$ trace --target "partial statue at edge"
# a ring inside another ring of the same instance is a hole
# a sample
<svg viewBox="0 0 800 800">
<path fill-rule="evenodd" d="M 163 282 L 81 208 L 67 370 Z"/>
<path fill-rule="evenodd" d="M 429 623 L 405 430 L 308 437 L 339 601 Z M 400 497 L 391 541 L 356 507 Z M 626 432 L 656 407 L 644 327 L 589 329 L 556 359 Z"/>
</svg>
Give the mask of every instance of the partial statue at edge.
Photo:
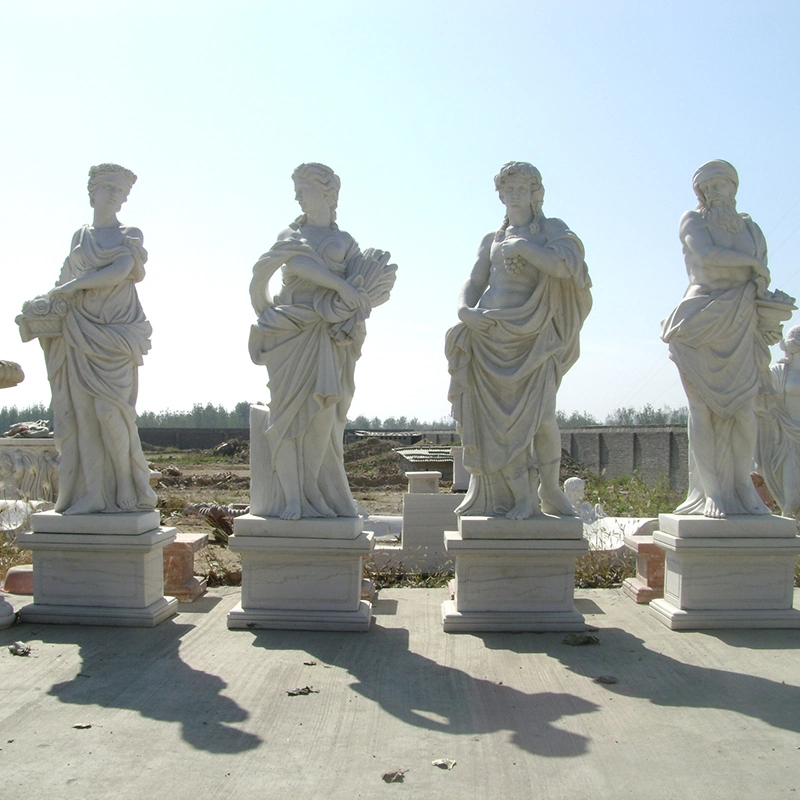
<svg viewBox="0 0 800 800">
<path fill-rule="evenodd" d="M 357 507 L 351 495 L 343 463 L 343 433 L 354 392 L 354 371 L 366 333 L 365 323 L 373 308 L 387 301 L 396 278 L 396 265 L 389 264 L 390 253 L 368 248 L 362 253 L 354 239 L 335 224 L 340 180 L 329 167 L 316 163 L 301 164 L 292 174 L 296 198 L 303 213 L 278 235 L 278 240 L 255 265 L 250 290 L 251 302 L 259 320 L 249 335 L 251 360 L 268 368 L 270 396 L 269 413 L 264 430 L 270 462 L 261 466 L 268 471 L 266 508 L 253 513 L 288 519 L 358 516 Z M 280 292 L 272 299 L 268 283 L 279 267 L 283 267 Z"/>
<path fill-rule="evenodd" d="M 751 473 L 757 438 L 756 396 L 771 393 L 769 346 L 780 341 L 783 321 L 790 319 L 795 300 L 781 291 L 770 292 L 766 241 L 761 230 L 748 215 L 737 212 L 735 199 L 739 183 L 737 171 L 727 161 L 715 160 L 702 165 L 693 176 L 693 186 L 699 206 L 685 213 L 680 221 L 680 237 L 690 284 L 681 302 L 662 326 L 662 339 L 669 345 L 670 357 L 678 367 L 689 403 L 689 495 L 675 514 L 695 514 L 718 519 L 737 514 L 762 515 L 771 513 L 753 487 Z"/>
<path fill-rule="evenodd" d="M 502 517 L 518 521 L 543 514 L 575 516 L 574 508 L 559 487 L 561 447 L 556 417 L 556 394 L 564 374 L 573 366 L 579 356 L 579 333 L 592 305 L 591 284 L 580 239 L 559 219 L 545 217 L 542 212 L 544 192 L 539 171 L 527 162 L 507 162 L 493 181 L 507 212 L 501 228 L 484 236 L 471 275 L 460 291 L 458 306 L 459 323 L 447 333 L 445 348 L 451 377 L 449 396 L 464 446 L 464 465 L 470 473 L 469 491 L 456 511 L 459 515 Z"/>
<path fill-rule="evenodd" d="M 762 395 L 757 405 L 758 423 L 758 441 L 756 453 L 756 467 L 759 474 L 763 477 L 769 491 L 781 509 L 784 516 L 800 519 L 800 357 L 800 326 L 794 326 L 787 331 L 780 345 L 786 355 L 771 368 L 772 383 L 775 393 Z"/>
<path fill-rule="evenodd" d="M 103 164 L 90 168 L 88 189 L 94 220 L 76 232 L 56 286 L 49 293 L 26 302 L 17 320 L 23 342 L 38 337 L 44 352 L 51 389 L 55 443 L 61 457 L 59 469 L 59 492 L 55 510 L 67 514 L 113 513 L 152 510 L 158 499 L 149 484 L 150 470 L 142 452 L 136 421 L 137 371 L 150 347 L 151 328 L 140 305 L 135 285 L 144 278 L 147 257 L 140 229 L 122 225 L 116 217 L 137 178 L 133 172 L 116 164 Z"/>
</svg>

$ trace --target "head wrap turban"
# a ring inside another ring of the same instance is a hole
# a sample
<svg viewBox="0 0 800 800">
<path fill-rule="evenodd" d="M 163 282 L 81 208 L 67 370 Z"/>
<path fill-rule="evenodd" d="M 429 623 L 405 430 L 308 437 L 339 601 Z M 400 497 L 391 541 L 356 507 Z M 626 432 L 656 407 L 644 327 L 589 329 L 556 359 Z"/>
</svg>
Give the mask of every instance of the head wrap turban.
<svg viewBox="0 0 800 800">
<path fill-rule="evenodd" d="M 735 186 L 738 190 L 739 182 L 738 174 L 736 170 L 729 162 L 722 160 L 713 160 L 701 166 L 695 173 L 693 177 L 693 188 L 699 199 L 703 200 L 700 193 L 700 186 L 708 180 L 714 177 L 720 176 L 725 177 L 732 181 Z"/>
</svg>

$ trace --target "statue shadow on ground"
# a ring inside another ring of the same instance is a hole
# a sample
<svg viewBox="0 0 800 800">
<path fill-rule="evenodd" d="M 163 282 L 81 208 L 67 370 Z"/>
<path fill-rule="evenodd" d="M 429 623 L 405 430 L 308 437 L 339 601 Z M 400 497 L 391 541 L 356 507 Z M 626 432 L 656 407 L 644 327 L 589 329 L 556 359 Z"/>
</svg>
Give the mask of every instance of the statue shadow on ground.
<svg viewBox="0 0 800 800">
<path fill-rule="evenodd" d="M 522 654 L 542 653 L 556 659 L 572 672 L 589 680 L 611 675 L 619 681 L 602 687 L 609 692 L 645 700 L 655 705 L 669 707 L 706 708 L 730 711 L 760 720 L 774 727 L 800 733 L 800 717 L 796 714 L 800 704 L 800 687 L 764 678 L 717 668 L 702 667 L 686 663 L 645 647 L 643 640 L 619 628 L 602 628 L 596 633 L 601 645 L 573 646 L 563 643 L 564 634 L 476 634 L 490 650 L 504 650 Z M 755 631 L 704 632 L 731 646 L 755 650 L 774 649 L 800 649 L 800 630 Z M 787 679 L 796 680 L 798 675 L 787 675 Z"/>
<path fill-rule="evenodd" d="M 587 752 L 589 741 L 586 737 L 569 732 L 555 725 L 566 717 L 594 712 L 598 706 L 577 696 L 565 693 L 543 692 L 528 694 L 491 680 L 476 678 L 459 669 L 445 666 L 409 650 L 409 631 L 399 628 L 386 628 L 374 623 L 369 633 L 360 637 L 351 633 L 284 631 L 253 631 L 254 645 L 271 651 L 280 650 L 305 651 L 318 663 L 345 669 L 353 679 L 349 687 L 398 719 L 412 726 L 454 735 L 481 735 L 506 730 L 510 732 L 512 742 L 529 753 L 549 757 L 575 757 Z"/>
<path fill-rule="evenodd" d="M 233 700 L 221 694 L 228 686 L 220 677 L 192 668 L 180 658 L 180 640 L 195 627 L 168 620 L 153 628 L 96 628 L 73 626 L 30 625 L 25 637 L 35 637 L 48 644 L 74 644 L 80 647 L 81 669 L 74 679 L 54 684 L 47 693 L 65 703 L 76 705 L 99 705 L 106 708 L 129 709 L 153 720 L 180 724 L 182 738 L 195 749 L 217 754 L 231 754 L 251 750 L 261 745 L 261 737 L 236 729 L 232 724 L 244 722 L 250 714 Z"/>
</svg>

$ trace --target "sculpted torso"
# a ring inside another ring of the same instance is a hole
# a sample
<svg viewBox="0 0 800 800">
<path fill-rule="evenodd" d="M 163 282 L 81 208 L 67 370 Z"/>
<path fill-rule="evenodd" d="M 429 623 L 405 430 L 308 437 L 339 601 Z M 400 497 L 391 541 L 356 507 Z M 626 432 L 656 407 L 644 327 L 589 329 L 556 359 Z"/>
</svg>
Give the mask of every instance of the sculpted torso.
<svg viewBox="0 0 800 800">
<path fill-rule="evenodd" d="M 535 234 L 530 230 L 530 226 L 508 226 L 504 240 L 499 242 L 494 241 L 494 234 L 487 234 L 483 244 L 489 249 L 489 284 L 478 304 L 479 309 L 501 309 L 517 307 L 523 304 L 532 294 L 538 284 L 540 277 L 540 270 L 529 262 L 517 271 L 507 269 L 503 252 L 504 246 L 511 239 L 522 239 L 541 248 L 546 244 L 546 237 L 542 234 Z"/>
</svg>

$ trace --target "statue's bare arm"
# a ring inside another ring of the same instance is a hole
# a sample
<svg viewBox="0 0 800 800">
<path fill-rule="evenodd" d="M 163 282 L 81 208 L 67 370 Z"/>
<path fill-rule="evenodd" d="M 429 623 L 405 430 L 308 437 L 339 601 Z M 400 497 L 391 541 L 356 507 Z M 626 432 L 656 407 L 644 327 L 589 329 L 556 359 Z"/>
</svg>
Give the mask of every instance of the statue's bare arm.
<svg viewBox="0 0 800 800">
<path fill-rule="evenodd" d="M 515 256 L 520 256 L 541 271 L 553 277 L 564 279 L 572 277 L 568 264 L 555 250 L 547 246 L 542 246 L 519 237 L 505 240 L 501 246 L 504 258 L 509 259 Z"/>
<path fill-rule="evenodd" d="M 469 278 L 462 286 L 458 299 L 458 317 L 467 327 L 482 331 L 487 330 L 494 324 L 493 320 L 486 319 L 482 310 L 475 308 L 489 285 L 491 266 L 491 248 L 495 233 L 489 233 L 483 239 L 479 248 L 478 255 Z"/>
<path fill-rule="evenodd" d="M 695 211 L 690 211 L 683 215 L 680 225 L 680 238 L 685 247 L 700 260 L 704 267 L 714 271 L 740 267 L 749 267 L 760 272 L 765 268 L 761 261 L 753 255 L 738 250 L 725 248 L 714 243 L 705 222 L 699 213 Z"/>
</svg>

